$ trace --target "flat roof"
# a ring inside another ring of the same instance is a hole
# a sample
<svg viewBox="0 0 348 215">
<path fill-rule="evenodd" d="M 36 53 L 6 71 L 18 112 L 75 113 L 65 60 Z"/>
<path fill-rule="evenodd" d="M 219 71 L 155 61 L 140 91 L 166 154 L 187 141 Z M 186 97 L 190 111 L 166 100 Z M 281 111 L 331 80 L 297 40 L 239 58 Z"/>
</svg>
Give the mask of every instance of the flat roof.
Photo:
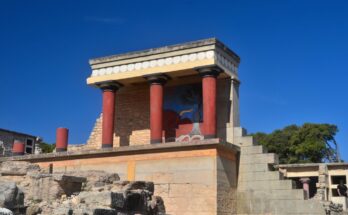
<svg viewBox="0 0 348 215">
<path fill-rule="evenodd" d="M 207 38 L 209 39 L 205 39 L 194 41 L 188 42 L 172 45 L 149 49 L 129 52 L 113 55 L 102 57 L 92 59 L 88 60 L 91 65 L 102 63 L 110 62 L 112 61 L 123 60 L 131 58 L 143 57 L 151 55 L 160 54 L 169 52 L 182 50 L 194 48 L 203 46 L 214 45 L 222 49 L 232 57 L 239 63 L 241 58 L 224 44 L 216 38 Z"/>
<path fill-rule="evenodd" d="M 348 163 L 343 162 L 341 163 L 310 163 L 294 164 L 285 164 L 273 165 L 277 168 L 299 168 L 304 167 L 302 168 L 309 167 L 317 167 L 322 164 L 324 164 L 328 166 L 348 166 Z"/>
<path fill-rule="evenodd" d="M 218 68 L 223 72 L 218 76 L 221 78 L 232 77 L 238 79 L 238 69 L 240 61 L 240 57 L 215 37 L 206 39 L 149 49 L 124 53 L 91 59 L 89 63 L 92 70 L 90 76 L 86 79 L 88 85 L 98 86 L 103 83 L 108 83 L 116 82 L 125 86 L 147 81 L 143 78 L 153 75 L 163 74 L 169 77 L 173 80 L 188 76 L 198 75 L 197 69 L 204 67 L 213 67 Z"/>
<path fill-rule="evenodd" d="M 31 137 L 36 138 L 37 136 L 32 135 L 20 132 L 10 130 L 6 129 L 0 128 L 0 131 L 6 132 L 19 135 Z"/>
</svg>

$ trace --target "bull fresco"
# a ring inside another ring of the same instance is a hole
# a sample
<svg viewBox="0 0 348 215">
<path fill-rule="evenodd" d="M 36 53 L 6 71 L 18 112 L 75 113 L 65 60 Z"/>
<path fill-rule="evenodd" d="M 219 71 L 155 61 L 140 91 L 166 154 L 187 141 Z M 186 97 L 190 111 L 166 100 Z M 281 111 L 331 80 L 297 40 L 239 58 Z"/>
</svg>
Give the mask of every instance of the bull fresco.
<svg viewBox="0 0 348 215">
<path fill-rule="evenodd" d="M 183 85 L 165 88 L 164 99 L 164 119 L 163 126 L 164 126 L 166 142 L 171 142 L 175 141 L 177 142 L 190 141 L 198 139 L 204 139 L 200 128 L 200 124 L 202 121 L 202 86 L 199 82 L 198 84 Z"/>
</svg>

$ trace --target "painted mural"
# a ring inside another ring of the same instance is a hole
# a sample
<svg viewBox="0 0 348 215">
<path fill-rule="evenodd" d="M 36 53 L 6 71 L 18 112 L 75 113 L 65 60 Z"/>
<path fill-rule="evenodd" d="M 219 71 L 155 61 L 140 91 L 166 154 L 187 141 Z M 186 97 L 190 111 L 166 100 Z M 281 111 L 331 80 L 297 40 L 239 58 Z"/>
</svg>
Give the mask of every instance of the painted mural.
<svg viewBox="0 0 348 215">
<path fill-rule="evenodd" d="M 172 141 L 180 142 L 204 139 L 200 128 L 200 124 L 202 121 L 203 112 L 202 111 L 202 86 L 199 82 L 199 84 L 182 85 L 173 87 L 169 87 L 165 88 L 164 97 L 164 114 L 163 118 L 164 120 L 163 124 L 165 133 L 166 142 L 174 142 Z"/>
</svg>

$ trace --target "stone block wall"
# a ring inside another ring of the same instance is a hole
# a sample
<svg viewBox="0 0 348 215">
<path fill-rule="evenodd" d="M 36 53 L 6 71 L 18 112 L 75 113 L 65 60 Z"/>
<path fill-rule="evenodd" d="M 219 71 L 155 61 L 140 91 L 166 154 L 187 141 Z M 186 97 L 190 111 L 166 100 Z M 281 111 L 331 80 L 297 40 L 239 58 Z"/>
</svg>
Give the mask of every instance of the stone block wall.
<svg viewBox="0 0 348 215">
<path fill-rule="evenodd" d="M 195 215 L 193 214 L 208 215 L 218 214 L 221 215 L 233 214 L 236 210 L 237 171 L 236 152 L 232 150 L 209 148 L 206 149 L 197 147 L 197 149 L 185 149 L 173 151 L 165 151 L 146 153 L 141 152 L 129 155 L 124 155 L 104 156 L 89 158 L 84 157 L 71 159 L 67 155 L 66 160 L 62 159 L 49 161 L 37 162 L 43 169 L 48 169 L 50 164 L 53 164 L 53 172 L 89 171 L 94 170 L 102 170 L 106 172 L 118 172 L 119 176 L 121 180 L 137 181 L 153 181 L 155 186 L 155 195 L 162 197 L 168 214 Z M 169 146 L 174 143 L 168 143 Z"/>
</svg>

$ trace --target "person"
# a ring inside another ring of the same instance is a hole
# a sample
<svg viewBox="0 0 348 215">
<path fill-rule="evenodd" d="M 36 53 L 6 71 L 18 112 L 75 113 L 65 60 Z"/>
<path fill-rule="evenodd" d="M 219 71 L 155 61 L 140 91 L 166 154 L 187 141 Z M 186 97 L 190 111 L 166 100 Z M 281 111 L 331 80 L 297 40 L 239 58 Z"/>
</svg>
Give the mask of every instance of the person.
<svg viewBox="0 0 348 215">
<path fill-rule="evenodd" d="M 337 187 L 337 189 L 339 196 L 343 196 L 347 197 L 347 186 L 345 185 L 343 180 L 340 180 L 340 183 Z"/>
</svg>

